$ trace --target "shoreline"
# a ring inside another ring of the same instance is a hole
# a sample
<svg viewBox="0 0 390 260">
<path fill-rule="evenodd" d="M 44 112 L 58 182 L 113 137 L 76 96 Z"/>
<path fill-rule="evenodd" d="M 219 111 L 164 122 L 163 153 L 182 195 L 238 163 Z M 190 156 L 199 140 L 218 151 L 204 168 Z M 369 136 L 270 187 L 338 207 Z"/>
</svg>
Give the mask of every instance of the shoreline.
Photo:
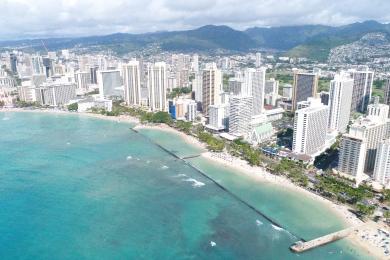
<svg viewBox="0 0 390 260">
<path fill-rule="evenodd" d="M 361 220 L 349 211 L 350 207 L 341 204 L 337 204 L 329 200 L 298 186 L 285 177 L 274 175 L 270 173 L 262 167 L 259 166 L 255 167 L 251 166 L 245 161 L 239 158 L 231 156 L 225 152 L 221 153 L 208 152 L 205 144 L 201 142 L 193 136 L 190 136 L 178 130 L 164 124 L 160 124 L 156 125 L 137 125 L 135 129 L 150 129 L 168 132 L 176 134 L 186 143 L 207 150 L 201 154 L 201 157 L 210 161 L 236 170 L 237 175 L 243 174 L 257 182 L 262 183 L 270 183 L 288 189 L 293 192 L 297 192 L 309 198 L 321 203 L 325 207 L 326 207 L 338 217 L 346 227 L 355 227 L 357 231 L 344 239 L 352 245 L 358 247 L 363 253 L 367 253 L 379 259 L 383 259 L 387 257 L 384 254 L 382 249 L 370 243 L 366 240 L 361 238 L 361 234 L 369 232 L 373 233 L 383 227 L 371 221 L 366 223 Z"/>
<path fill-rule="evenodd" d="M 378 246 L 373 244 L 369 240 L 361 238 L 363 234 L 366 238 L 368 234 L 376 234 L 378 229 L 385 228 L 371 221 L 367 222 L 362 221 L 349 211 L 349 207 L 345 205 L 337 204 L 331 201 L 294 184 L 288 179 L 284 177 L 271 174 L 261 167 L 255 167 L 251 166 L 245 161 L 225 153 L 219 154 L 211 152 L 204 152 L 202 157 L 211 161 L 236 170 L 236 175 L 243 174 L 251 178 L 255 181 L 261 183 L 270 183 L 270 184 L 285 188 L 293 192 L 297 192 L 322 204 L 322 206 L 326 207 L 334 214 L 348 227 L 354 227 L 355 231 L 349 236 L 344 239 L 350 243 L 350 244 L 359 248 L 363 252 L 374 256 L 378 259 L 383 259 L 387 257 L 383 252 L 383 249 Z M 231 161 L 226 159 L 220 158 L 225 155 L 227 159 L 230 157 Z"/>
<path fill-rule="evenodd" d="M 13 108 L 1 108 L 0 112 L 14 112 L 35 113 L 46 113 L 60 115 L 75 115 L 88 117 L 93 118 L 121 123 L 132 123 L 139 124 L 140 122 L 138 118 L 133 117 L 125 115 L 115 116 L 107 116 L 105 115 L 86 112 L 73 112 L 60 110 L 44 109 L 33 109 Z"/>
<path fill-rule="evenodd" d="M 153 130 L 157 130 L 174 134 L 178 135 L 179 137 L 187 143 L 196 147 L 204 150 L 207 151 L 206 144 L 205 144 L 201 142 L 193 136 L 188 135 L 184 133 L 165 124 L 139 124 L 133 128 L 136 130 L 149 129 Z"/>
<path fill-rule="evenodd" d="M 67 115 L 76 115 L 121 123 L 132 123 L 137 125 L 133 129 L 150 129 L 172 133 L 178 135 L 182 140 L 188 144 L 204 150 L 201 154 L 201 157 L 210 161 L 237 170 L 234 172 L 238 175 L 243 174 L 257 182 L 262 183 L 269 183 L 280 186 L 294 192 L 298 192 L 320 203 L 331 211 L 340 218 L 344 225 L 357 227 L 357 231 L 345 239 L 351 244 L 359 248 L 362 252 L 370 254 L 380 259 L 388 257 L 384 255 L 383 250 L 368 241 L 361 235 L 371 234 L 375 233 L 379 228 L 384 228 L 373 222 L 365 223 L 348 211 L 349 207 L 345 205 L 337 204 L 305 189 L 294 184 L 288 179 L 284 177 L 271 174 L 265 168 L 258 166 L 254 167 L 249 165 L 246 161 L 232 156 L 226 152 L 218 153 L 207 151 L 206 144 L 199 141 L 196 137 L 188 135 L 176 129 L 164 124 L 149 124 L 145 125 L 141 124 L 138 118 L 127 116 L 109 116 L 98 114 L 83 112 L 75 112 L 45 109 L 46 110 L 31 110 L 20 108 L 2 108 L 0 112 L 16 112 L 39 113 L 43 113 Z"/>
<path fill-rule="evenodd" d="M 349 211 L 347 206 L 336 204 L 322 197 L 292 183 L 289 179 L 269 173 L 264 168 L 259 166 L 255 167 L 251 166 L 245 161 L 239 158 L 231 156 L 231 155 L 225 152 L 220 153 L 216 153 L 208 151 L 206 149 L 206 145 L 195 138 L 166 125 L 137 125 L 134 129 L 150 129 L 168 132 L 176 134 L 181 137 L 184 141 L 190 145 L 194 145 L 198 147 L 206 150 L 206 151 L 201 154 L 201 157 L 222 165 L 232 168 L 259 182 L 266 182 L 281 186 L 304 194 L 318 201 L 322 202 L 328 206 L 336 213 L 343 219 L 344 224 L 351 226 L 352 225 L 360 225 L 364 223 L 360 220 Z"/>
</svg>

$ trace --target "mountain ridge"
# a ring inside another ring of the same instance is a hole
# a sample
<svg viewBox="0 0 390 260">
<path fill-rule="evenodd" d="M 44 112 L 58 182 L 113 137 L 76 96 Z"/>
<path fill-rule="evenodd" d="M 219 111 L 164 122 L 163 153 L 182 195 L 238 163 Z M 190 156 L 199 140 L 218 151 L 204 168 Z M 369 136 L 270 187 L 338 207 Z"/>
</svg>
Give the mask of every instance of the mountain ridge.
<svg viewBox="0 0 390 260">
<path fill-rule="evenodd" d="M 19 48 L 40 51 L 44 49 L 42 41 L 49 50 L 57 50 L 71 48 L 83 48 L 95 50 L 104 49 L 110 49 L 119 54 L 124 54 L 128 52 L 157 47 L 165 51 L 198 52 L 216 52 L 220 51 L 233 52 L 246 52 L 255 50 L 266 49 L 284 52 L 291 56 L 297 56 L 325 60 L 329 54 L 330 50 L 338 46 L 348 44 L 358 40 L 366 34 L 375 32 L 390 33 L 390 24 L 384 24 L 371 20 L 341 26 L 313 25 L 305 25 L 270 27 L 252 27 L 242 31 L 234 29 L 225 25 L 206 25 L 195 29 L 178 31 L 163 31 L 139 34 L 121 33 L 115 33 L 107 35 L 97 36 L 32 39 L 9 41 L 0 41 L 0 48 Z"/>
</svg>

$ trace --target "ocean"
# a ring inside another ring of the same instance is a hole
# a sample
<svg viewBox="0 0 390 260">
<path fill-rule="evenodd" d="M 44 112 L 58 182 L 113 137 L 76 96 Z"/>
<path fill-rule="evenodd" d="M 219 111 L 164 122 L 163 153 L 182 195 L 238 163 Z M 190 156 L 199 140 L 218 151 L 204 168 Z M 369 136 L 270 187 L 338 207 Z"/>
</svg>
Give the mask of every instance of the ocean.
<svg viewBox="0 0 390 260">
<path fill-rule="evenodd" d="M 327 208 L 313 200 L 272 184 L 257 182 L 224 166 L 219 165 L 200 157 L 182 161 L 171 154 L 186 156 L 201 153 L 200 149 L 187 144 L 175 134 L 145 128 L 138 133 L 130 130 L 131 124 L 97 119 L 76 115 L 63 115 L 43 113 L 26 113 L 0 112 L 0 259 L 370 259 L 344 240 L 301 254 L 292 253 L 289 249 L 290 245 L 301 238 L 308 239 L 343 228 L 342 221 Z M 163 150 L 159 145 L 170 151 Z"/>
</svg>

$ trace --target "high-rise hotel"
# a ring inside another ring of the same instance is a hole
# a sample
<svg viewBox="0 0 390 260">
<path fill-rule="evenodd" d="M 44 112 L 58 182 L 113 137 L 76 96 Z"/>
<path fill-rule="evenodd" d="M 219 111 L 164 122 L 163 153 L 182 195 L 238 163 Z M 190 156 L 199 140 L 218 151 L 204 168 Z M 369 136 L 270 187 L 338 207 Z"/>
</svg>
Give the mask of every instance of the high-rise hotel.
<svg viewBox="0 0 390 260">
<path fill-rule="evenodd" d="M 124 94 L 124 98 L 127 105 L 131 105 L 140 106 L 141 104 L 141 90 L 140 67 L 140 62 L 136 60 L 133 60 L 123 66 L 123 72 Z"/>
<path fill-rule="evenodd" d="M 353 87 L 353 80 L 346 74 L 341 73 L 335 75 L 334 80 L 331 81 L 330 86 L 329 108 L 328 127 L 330 130 L 334 130 L 342 133 L 346 132 L 350 117 L 352 97 Z"/>
<path fill-rule="evenodd" d="M 168 105 L 166 100 L 167 78 L 166 71 L 167 71 L 165 62 L 157 62 L 148 66 L 148 78 L 147 83 L 149 95 L 149 106 L 152 111 L 167 111 Z"/>
<path fill-rule="evenodd" d="M 204 116 L 208 116 L 209 108 L 210 105 L 218 105 L 221 103 L 222 81 L 222 73 L 217 67 L 215 63 L 211 63 L 205 68 L 202 73 L 202 108 Z"/>
<path fill-rule="evenodd" d="M 315 100 L 313 99 L 309 106 L 295 111 L 294 124 L 293 145 L 292 149 L 294 153 L 300 154 L 313 155 L 317 153 L 322 150 L 326 142 L 327 124 L 328 110 L 328 106 L 323 105 L 319 99 Z"/>
<path fill-rule="evenodd" d="M 365 113 L 371 98 L 372 87 L 374 78 L 374 72 L 367 68 L 363 70 L 358 70 L 352 69 L 347 71 L 353 79 L 353 93 L 351 107 L 351 112 L 358 112 Z"/>
<path fill-rule="evenodd" d="M 297 103 L 302 101 L 306 101 L 309 97 L 315 97 L 317 92 L 318 84 L 318 75 L 314 73 L 304 73 L 296 71 L 294 71 L 293 91 L 292 96 L 292 109 L 294 112 L 297 108 Z"/>
</svg>

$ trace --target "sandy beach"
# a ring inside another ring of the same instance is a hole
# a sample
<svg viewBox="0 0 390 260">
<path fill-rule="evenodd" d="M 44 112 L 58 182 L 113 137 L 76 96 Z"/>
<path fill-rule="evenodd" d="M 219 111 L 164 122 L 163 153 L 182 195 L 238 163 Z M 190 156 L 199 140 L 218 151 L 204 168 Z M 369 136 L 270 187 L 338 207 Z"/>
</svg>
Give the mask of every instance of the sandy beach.
<svg viewBox="0 0 390 260">
<path fill-rule="evenodd" d="M 194 137 L 186 134 L 175 129 L 165 124 L 153 124 L 155 125 L 148 124 L 144 125 L 139 124 L 133 128 L 136 129 L 152 129 L 171 133 L 175 134 L 179 136 L 187 143 L 191 145 L 193 145 L 199 148 L 207 150 L 206 149 L 206 145 Z"/>
</svg>

